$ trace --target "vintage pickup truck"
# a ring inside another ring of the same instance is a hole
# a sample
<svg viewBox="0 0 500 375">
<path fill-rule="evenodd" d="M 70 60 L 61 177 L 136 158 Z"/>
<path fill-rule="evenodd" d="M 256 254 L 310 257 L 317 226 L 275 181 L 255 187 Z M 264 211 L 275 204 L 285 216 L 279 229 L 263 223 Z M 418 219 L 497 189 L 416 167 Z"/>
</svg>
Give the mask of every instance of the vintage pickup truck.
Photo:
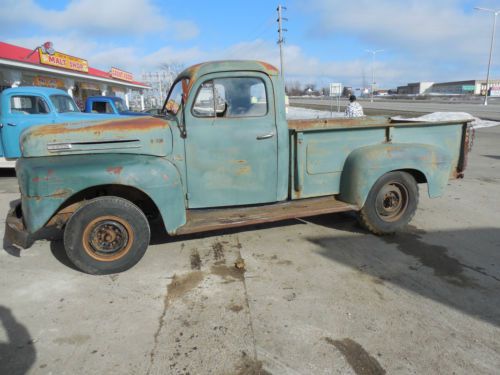
<svg viewBox="0 0 500 375">
<path fill-rule="evenodd" d="M 81 113 L 74 101 L 65 91 L 52 88 L 24 86 L 23 87 L 11 88 L 4 90 L 0 95 L 0 167 L 13 167 L 16 159 L 22 155 L 19 146 L 19 138 L 22 131 L 27 128 L 33 126 L 46 124 L 98 120 L 105 119 L 100 115 Z M 106 119 L 116 117 L 116 115 L 106 115 Z"/>
<path fill-rule="evenodd" d="M 393 122 L 386 117 L 368 117 L 356 119 L 302 120 L 286 121 L 283 84 L 277 69 L 266 63 L 254 61 L 223 61 L 198 64 L 183 71 L 172 86 L 164 107 L 165 117 L 123 118 L 95 124 L 65 124 L 36 127 L 23 132 L 21 141 L 23 153 L 16 166 L 21 194 L 21 204 L 12 209 L 7 219 L 7 239 L 24 247 L 29 246 L 45 228 L 56 227 L 64 229 L 63 240 L 68 257 L 79 269 L 91 274 L 104 274 L 124 271 L 138 262 L 147 249 L 150 239 L 150 220 L 159 220 L 168 234 L 175 235 L 352 210 L 358 211 L 361 224 L 375 234 L 389 234 L 404 228 L 415 213 L 419 197 L 418 183 L 426 183 L 429 197 L 442 195 L 449 179 L 463 177 L 470 140 L 468 120 L 436 123 Z"/>
<path fill-rule="evenodd" d="M 125 116 L 149 116 L 149 113 L 130 111 L 125 102 L 122 98 L 114 96 L 91 96 L 86 99 L 84 112 L 88 113 L 92 113 L 113 114 Z"/>
</svg>

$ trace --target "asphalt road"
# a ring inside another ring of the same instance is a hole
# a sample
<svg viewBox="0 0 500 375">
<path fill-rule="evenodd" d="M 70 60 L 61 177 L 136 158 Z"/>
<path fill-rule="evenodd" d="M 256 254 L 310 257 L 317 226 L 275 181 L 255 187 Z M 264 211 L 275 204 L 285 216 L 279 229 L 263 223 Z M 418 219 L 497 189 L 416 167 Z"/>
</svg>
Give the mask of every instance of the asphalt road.
<svg viewBox="0 0 500 375">
<path fill-rule="evenodd" d="M 399 115 L 413 116 L 436 112 L 466 112 L 472 114 L 473 116 L 487 120 L 500 121 L 500 102 L 496 101 L 492 101 L 488 106 L 478 103 L 455 102 L 415 101 L 408 100 L 406 101 L 399 101 L 388 99 L 378 98 L 373 103 L 368 100 L 360 99 L 362 105 L 366 115 Z M 296 106 L 302 106 L 315 109 L 327 110 L 331 109 L 332 101 L 326 98 L 290 98 L 290 104 Z M 344 111 L 347 100 L 343 99 L 340 106 Z M 334 110 L 336 110 L 336 101 L 334 105 Z"/>
<path fill-rule="evenodd" d="M 156 233 L 151 247 L 138 265 L 126 273 L 99 277 L 82 274 L 70 266 L 59 242 L 42 241 L 21 252 L 5 243 L 0 258 L 0 374 L 385 374 L 497 374 L 500 367 L 500 127 L 479 129 L 465 179 L 451 182 L 442 198 L 430 200 L 422 186 L 419 210 L 407 231 L 392 237 L 377 237 L 362 231 L 351 214 L 332 215 L 195 236 L 172 238 Z M 0 217 L 5 218 L 10 201 L 18 198 L 16 181 L 6 173 L 0 180 Z M 238 257 L 244 258 L 245 270 L 240 272 L 232 266 Z"/>
</svg>

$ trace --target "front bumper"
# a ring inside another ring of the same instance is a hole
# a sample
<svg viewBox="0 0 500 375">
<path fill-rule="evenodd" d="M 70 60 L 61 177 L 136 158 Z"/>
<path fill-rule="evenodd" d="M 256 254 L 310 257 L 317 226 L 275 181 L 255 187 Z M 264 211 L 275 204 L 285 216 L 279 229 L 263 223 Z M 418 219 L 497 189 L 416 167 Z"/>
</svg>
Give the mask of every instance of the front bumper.
<svg viewBox="0 0 500 375">
<path fill-rule="evenodd" d="M 13 202 L 12 207 L 7 215 L 5 231 L 4 237 L 4 241 L 21 247 L 25 249 L 30 247 L 34 242 L 33 236 L 28 233 L 24 224 L 22 215 L 21 202 L 20 200 Z"/>
</svg>

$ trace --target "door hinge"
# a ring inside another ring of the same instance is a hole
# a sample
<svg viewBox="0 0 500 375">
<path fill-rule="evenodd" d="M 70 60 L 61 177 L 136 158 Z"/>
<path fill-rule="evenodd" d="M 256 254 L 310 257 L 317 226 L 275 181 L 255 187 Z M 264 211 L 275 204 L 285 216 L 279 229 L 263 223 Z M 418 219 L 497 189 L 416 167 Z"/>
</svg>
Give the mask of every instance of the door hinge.
<svg viewBox="0 0 500 375">
<path fill-rule="evenodd" d="M 188 200 L 190 199 L 190 194 L 188 193 L 185 194 L 185 199 Z"/>
</svg>

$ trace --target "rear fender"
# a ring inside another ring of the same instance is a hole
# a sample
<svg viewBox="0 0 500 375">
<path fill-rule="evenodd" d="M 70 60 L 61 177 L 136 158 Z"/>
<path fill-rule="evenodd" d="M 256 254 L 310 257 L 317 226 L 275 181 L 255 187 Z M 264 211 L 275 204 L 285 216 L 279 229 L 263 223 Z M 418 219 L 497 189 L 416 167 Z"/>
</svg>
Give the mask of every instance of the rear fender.
<svg viewBox="0 0 500 375">
<path fill-rule="evenodd" d="M 442 195 L 450 176 L 451 168 L 451 158 L 447 152 L 439 147 L 422 144 L 379 144 L 363 147 L 355 150 L 348 156 L 341 176 L 340 199 L 346 202 L 358 205 L 359 207 L 363 206 L 371 188 L 378 179 L 387 172 L 399 170 L 417 171 L 424 175 L 428 185 L 428 194 L 432 198 Z"/>
</svg>

